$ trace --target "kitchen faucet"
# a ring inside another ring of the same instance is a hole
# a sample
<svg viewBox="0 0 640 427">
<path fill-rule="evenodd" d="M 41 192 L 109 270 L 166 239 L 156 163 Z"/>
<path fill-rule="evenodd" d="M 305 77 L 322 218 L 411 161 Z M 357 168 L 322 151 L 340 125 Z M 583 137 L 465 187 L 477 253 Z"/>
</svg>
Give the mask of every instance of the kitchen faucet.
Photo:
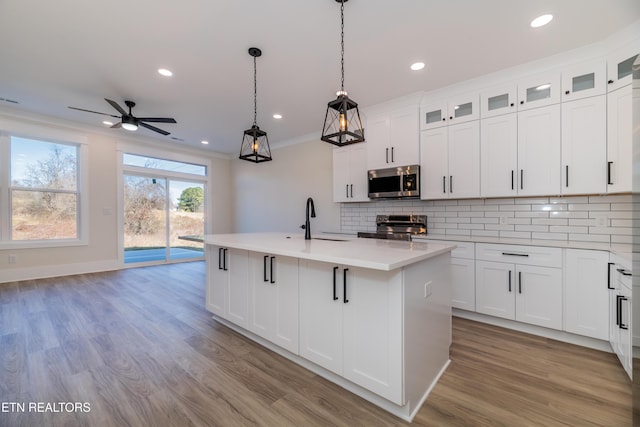
<svg viewBox="0 0 640 427">
<path fill-rule="evenodd" d="M 310 240 L 311 238 L 310 221 L 310 217 L 316 217 L 315 209 L 313 200 L 310 196 L 306 202 L 306 217 L 305 224 L 300 227 L 301 228 L 305 230 L 305 240 Z M 309 209 L 309 208 L 311 205 L 311 215 Z"/>
</svg>

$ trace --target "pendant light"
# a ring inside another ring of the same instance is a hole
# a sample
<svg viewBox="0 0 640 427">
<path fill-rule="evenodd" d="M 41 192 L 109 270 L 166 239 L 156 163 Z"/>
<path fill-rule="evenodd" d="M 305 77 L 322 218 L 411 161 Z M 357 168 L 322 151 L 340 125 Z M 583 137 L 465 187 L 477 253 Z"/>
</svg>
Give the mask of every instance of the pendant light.
<svg viewBox="0 0 640 427">
<path fill-rule="evenodd" d="M 349 0 L 334 0 L 341 3 L 341 89 L 336 93 L 337 97 L 334 101 L 329 101 L 325 118 L 321 140 L 338 146 L 342 146 L 365 141 L 364 132 L 361 121 L 357 103 L 348 97 L 347 93 L 344 89 L 344 3 Z"/>
<path fill-rule="evenodd" d="M 257 126 L 257 83 L 256 60 L 262 53 L 260 49 L 253 47 L 247 51 L 253 57 L 254 67 L 254 118 L 252 127 L 244 131 L 243 139 L 240 152 L 239 158 L 245 160 L 258 163 L 272 160 L 267 134 Z"/>
</svg>

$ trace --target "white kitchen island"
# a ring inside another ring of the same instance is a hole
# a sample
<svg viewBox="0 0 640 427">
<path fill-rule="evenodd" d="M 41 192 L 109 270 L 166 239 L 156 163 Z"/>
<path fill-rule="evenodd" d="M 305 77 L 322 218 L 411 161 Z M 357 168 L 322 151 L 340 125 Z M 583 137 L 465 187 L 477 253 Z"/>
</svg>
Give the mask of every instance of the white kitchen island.
<svg viewBox="0 0 640 427">
<path fill-rule="evenodd" d="M 280 233 L 206 234 L 207 285 L 206 306 L 220 322 L 405 420 L 412 419 L 448 365 L 451 339 L 450 252 L 455 245 L 427 242 L 408 242 L 321 235 L 305 241 L 303 235 Z"/>
</svg>

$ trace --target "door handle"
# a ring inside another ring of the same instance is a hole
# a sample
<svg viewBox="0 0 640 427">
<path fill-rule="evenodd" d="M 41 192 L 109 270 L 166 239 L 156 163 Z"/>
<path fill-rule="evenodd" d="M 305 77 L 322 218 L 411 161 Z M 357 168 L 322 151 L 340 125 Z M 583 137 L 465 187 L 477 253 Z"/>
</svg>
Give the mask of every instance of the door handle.
<svg viewBox="0 0 640 427">
<path fill-rule="evenodd" d="M 443 193 L 446 193 L 446 176 L 443 176 Z"/>
<path fill-rule="evenodd" d="M 347 297 L 347 273 L 349 269 L 348 268 L 344 268 L 343 271 L 343 303 L 348 303 L 349 301 Z"/>
<path fill-rule="evenodd" d="M 569 165 L 566 165 L 565 168 L 565 185 L 568 189 L 569 185 Z"/>
<path fill-rule="evenodd" d="M 511 187 L 513 191 L 514 189 L 514 170 L 511 170 Z"/>
<path fill-rule="evenodd" d="M 353 184 L 350 184 L 350 197 L 353 198 Z"/>
<path fill-rule="evenodd" d="M 347 183 L 345 186 L 346 194 L 347 199 L 349 196 L 349 186 Z"/>
<path fill-rule="evenodd" d="M 518 290 L 519 294 L 522 294 L 522 271 L 518 272 Z"/>
<path fill-rule="evenodd" d="M 520 172 L 520 187 L 522 191 L 523 189 L 523 169 L 521 169 Z"/>
<path fill-rule="evenodd" d="M 339 267 L 335 266 L 333 268 L 333 301 L 338 300 L 336 285 L 337 280 L 336 277 L 336 273 Z"/>
<path fill-rule="evenodd" d="M 512 290 L 512 275 L 511 277 L 512 272 L 510 269 L 508 272 L 508 289 L 510 293 Z"/>
<path fill-rule="evenodd" d="M 452 176 L 450 176 L 449 179 L 449 192 L 452 193 L 453 193 Z"/>
<path fill-rule="evenodd" d="M 391 161 L 393 164 L 394 160 L 394 147 L 391 147 Z"/>
<path fill-rule="evenodd" d="M 386 163 L 389 163 L 389 148 L 384 149 L 386 150 Z"/>
<path fill-rule="evenodd" d="M 223 248 L 220 247 L 219 250 L 219 255 L 218 253 L 219 259 L 218 257 L 219 265 L 219 270 L 221 270 L 223 269 L 222 256 Z"/>
<path fill-rule="evenodd" d="M 615 288 L 611 286 L 611 267 L 616 264 L 614 263 L 609 262 L 608 265 L 607 274 L 607 289 L 615 289 Z"/>
<path fill-rule="evenodd" d="M 267 275 L 267 260 L 269 256 L 268 255 L 264 255 L 263 262 L 263 280 L 264 282 L 268 282 Z"/>
<path fill-rule="evenodd" d="M 611 180 L 611 167 L 613 163 L 613 161 L 608 161 L 607 164 L 607 183 L 608 185 L 612 185 L 614 184 Z"/>
<path fill-rule="evenodd" d="M 270 282 L 271 284 L 275 284 L 276 283 L 273 277 L 273 264 L 275 257 L 276 256 L 271 256 L 270 259 Z"/>
<path fill-rule="evenodd" d="M 223 270 L 226 271 L 228 270 L 227 265 L 227 248 L 224 248 L 223 251 Z"/>
</svg>

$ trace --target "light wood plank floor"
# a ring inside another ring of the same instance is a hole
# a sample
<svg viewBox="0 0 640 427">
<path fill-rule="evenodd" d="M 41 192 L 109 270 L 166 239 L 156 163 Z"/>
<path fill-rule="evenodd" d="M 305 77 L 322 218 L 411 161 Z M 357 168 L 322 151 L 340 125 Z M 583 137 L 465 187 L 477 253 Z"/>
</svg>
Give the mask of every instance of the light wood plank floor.
<svg viewBox="0 0 640 427">
<path fill-rule="evenodd" d="M 40 280 L 0 284 L 0 402 L 89 402 L 90 413 L 58 413 L 0 412 L 0 426 L 237 426 L 246 425 L 285 426 L 371 426 L 408 425 L 386 412 L 216 323 L 204 308 L 204 263 L 188 263 Z M 452 363 L 413 422 L 416 426 L 631 426 L 631 386 L 613 355 L 454 317 Z"/>
</svg>

